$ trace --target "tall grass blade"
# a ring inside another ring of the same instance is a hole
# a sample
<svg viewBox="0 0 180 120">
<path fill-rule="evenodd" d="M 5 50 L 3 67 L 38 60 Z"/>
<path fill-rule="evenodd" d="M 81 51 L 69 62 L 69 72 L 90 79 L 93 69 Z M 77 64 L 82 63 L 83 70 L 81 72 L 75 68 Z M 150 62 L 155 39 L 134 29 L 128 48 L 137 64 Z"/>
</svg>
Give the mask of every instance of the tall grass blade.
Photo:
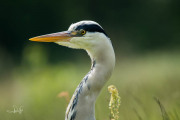
<svg viewBox="0 0 180 120">
<path fill-rule="evenodd" d="M 135 108 L 133 109 L 137 116 L 139 120 L 143 120 L 141 116 L 139 114 Z"/>
<path fill-rule="evenodd" d="M 170 120 L 170 119 L 165 109 L 165 108 L 158 98 L 154 97 L 156 98 L 154 98 L 157 103 L 159 106 L 161 110 L 163 120 Z"/>
<path fill-rule="evenodd" d="M 180 120 L 180 119 L 176 110 L 174 110 L 174 115 L 175 113 L 176 120 Z"/>
</svg>

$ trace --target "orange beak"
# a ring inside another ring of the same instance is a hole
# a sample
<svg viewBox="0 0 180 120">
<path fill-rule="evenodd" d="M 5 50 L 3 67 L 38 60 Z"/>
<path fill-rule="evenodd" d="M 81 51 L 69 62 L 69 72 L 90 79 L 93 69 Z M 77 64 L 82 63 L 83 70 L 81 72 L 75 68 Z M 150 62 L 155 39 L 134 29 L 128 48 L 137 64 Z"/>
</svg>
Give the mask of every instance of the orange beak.
<svg viewBox="0 0 180 120">
<path fill-rule="evenodd" d="M 65 32 L 61 32 L 49 34 L 39 36 L 31 38 L 28 40 L 39 42 L 69 42 L 70 40 L 73 36 L 72 34 L 71 36 L 71 33 L 67 31 L 63 31 Z"/>
</svg>

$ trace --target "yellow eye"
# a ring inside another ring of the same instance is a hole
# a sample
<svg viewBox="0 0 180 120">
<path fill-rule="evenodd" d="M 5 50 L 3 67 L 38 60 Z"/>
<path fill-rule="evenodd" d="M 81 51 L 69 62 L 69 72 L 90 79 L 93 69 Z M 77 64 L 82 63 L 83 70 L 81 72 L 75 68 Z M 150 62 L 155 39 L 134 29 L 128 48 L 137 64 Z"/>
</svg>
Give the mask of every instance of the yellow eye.
<svg viewBox="0 0 180 120">
<path fill-rule="evenodd" d="M 81 30 L 81 34 L 83 35 L 87 33 L 86 32 L 85 30 Z"/>
</svg>

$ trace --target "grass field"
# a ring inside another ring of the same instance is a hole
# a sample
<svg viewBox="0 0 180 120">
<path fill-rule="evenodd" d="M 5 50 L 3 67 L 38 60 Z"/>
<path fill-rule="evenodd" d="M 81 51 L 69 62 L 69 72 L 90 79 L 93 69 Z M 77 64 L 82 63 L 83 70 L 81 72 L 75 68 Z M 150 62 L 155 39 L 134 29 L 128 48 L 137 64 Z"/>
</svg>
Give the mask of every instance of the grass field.
<svg viewBox="0 0 180 120">
<path fill-rule="evenodd" d="M 177 52 L 170 53 L 164 52 L 158 52 L 154 53 L 149 53 L 149 54 L 130 57 L 118 57 L 115 69 L 111 78 L 103 89 L 96 103 L 96 120 L 109 120 L 110 113 L 108 106 L 110 96 L 107 90 L 107 87 L 112 84 L 118 88 L 121 98 L 120 115 L 120 120 L 180 120 L 180 54 Z M 66 90 L 71 96 L 80 81 L 88 71 L 90 67 L 90 62 L 85 60 L 85 63 L 73 63 L 73 61 L 69 63 L 59 63 L 54 65 L 46 63 L 46 58 L 37 53 L 38 54 L 30 54 L 22 59 L 22 65 L 14 68 L 10 71 L 6 77 L 0 77 L 0 79 L 4 79 L 0 84 L 0 120 L 64 120 L 65 113 L 67 102 L 64 98 L 59 98 L 58 94 Z M 21 114 L 17 113 L 16 114 L 7 112 L 7 110 L 13 110 L 13 104 L 18 107 L 23 106 L 23 111 Z M 160 102 L 158 104 L 157 98 Z"/>
</svg>

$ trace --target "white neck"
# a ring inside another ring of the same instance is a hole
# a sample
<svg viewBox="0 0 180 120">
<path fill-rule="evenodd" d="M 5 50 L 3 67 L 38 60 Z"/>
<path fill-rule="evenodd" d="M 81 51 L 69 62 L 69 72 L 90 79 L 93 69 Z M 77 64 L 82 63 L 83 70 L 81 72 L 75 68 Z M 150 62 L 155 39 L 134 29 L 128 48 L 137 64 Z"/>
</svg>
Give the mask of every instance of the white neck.
<svg viewBox="0 0 180 120">
<path fill-rule="evenodd" d="M 102 88 L 107 81 L 109 79 L 114 68 L 115 62 L 115 56 L 113 48 L 111 43 L 109 39 L 105 38 L 104 39 L 100 44 L 102 45 L 98 46 L 94 46 L 91 48 L 87 48 L 86 50 L 90 56 L 91 58 L 92 64 L 91 69 L 89 72 L 83 79 L 76 89 L 75 92 L 72 97 L 67 109 L 66 113 L 65 120 L 95 120 L 95 103 L 96 99 L 100 92 Z"/>
</svg>

